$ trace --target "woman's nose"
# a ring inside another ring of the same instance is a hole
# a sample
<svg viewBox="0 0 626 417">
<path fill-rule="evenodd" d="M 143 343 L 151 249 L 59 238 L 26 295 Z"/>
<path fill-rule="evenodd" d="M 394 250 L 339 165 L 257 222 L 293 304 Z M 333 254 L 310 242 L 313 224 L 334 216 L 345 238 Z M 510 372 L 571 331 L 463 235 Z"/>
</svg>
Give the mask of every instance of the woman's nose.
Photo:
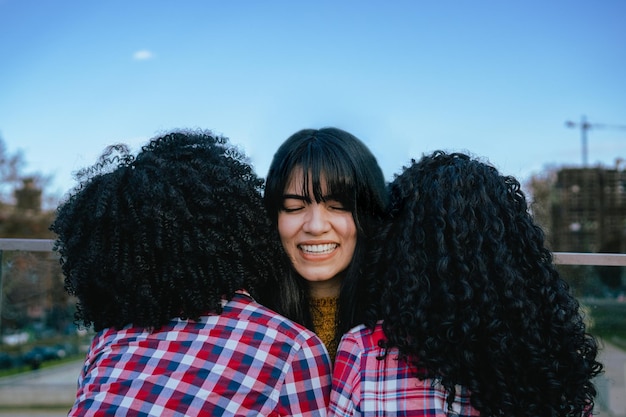
<svg viewBox="0 0 626 417">
<path fill-rule="evenodd" d="M 327 211 L 322 204 L 312 204 L 309 208 L 303 227 L 303 230 L 309 233 L 314 234 L 318 234 L 323 233 L 329 230 L 330 224 L 328 220 Z"/>
</svg>

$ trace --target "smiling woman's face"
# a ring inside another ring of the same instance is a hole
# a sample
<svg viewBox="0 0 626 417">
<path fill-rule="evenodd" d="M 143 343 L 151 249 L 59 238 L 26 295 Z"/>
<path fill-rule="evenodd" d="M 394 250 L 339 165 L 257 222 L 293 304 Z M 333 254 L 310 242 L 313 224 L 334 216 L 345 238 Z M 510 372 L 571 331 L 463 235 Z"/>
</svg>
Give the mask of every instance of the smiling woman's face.
<svg viewBox="0 0 626 417">
<path fill-rule="evenodd" d="M 336 287 L 337 293 L 339 289 L 341 273 L 347 268 L 351 261 L 355 250 L 357 239 L 357 229 L 351 212 L 333 196 L 324 195 L 324 201 L 316 202 L 303 195 L 303 177 L 301 169 L 295 169 L 292 174 L 284 193 L 282 210 L 278 213 L 278 230 L 284 249 L 289 257 L 296 272 L 311 284 L 312 289 L 316 286 Z M 313 197 L 310 183 L 308 195 Z M 322 192 L 326 193 L 323 186 Z"/>
</svg>

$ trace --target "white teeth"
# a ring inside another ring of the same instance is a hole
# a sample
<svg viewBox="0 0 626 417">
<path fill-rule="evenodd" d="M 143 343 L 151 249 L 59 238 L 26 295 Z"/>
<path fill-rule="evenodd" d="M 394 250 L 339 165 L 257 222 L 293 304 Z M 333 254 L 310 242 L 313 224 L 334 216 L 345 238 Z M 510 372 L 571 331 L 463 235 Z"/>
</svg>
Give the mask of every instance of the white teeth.
<svg viewBox="0 0 626 417">
<path fill-rule="evenodd" d="M 305 245 L 300 245 L 300 247 L 303 251 L 307 253 L 320 254 L 332 252 L 332 251 L 339 245 L 335 244 L 330 244 Z"/>
</svg>

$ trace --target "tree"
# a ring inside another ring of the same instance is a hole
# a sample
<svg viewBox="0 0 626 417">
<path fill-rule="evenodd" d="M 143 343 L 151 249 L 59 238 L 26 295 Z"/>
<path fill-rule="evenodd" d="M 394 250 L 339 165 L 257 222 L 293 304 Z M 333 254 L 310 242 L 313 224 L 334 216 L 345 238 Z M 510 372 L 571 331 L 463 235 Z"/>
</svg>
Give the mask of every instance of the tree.
<svg viewBox="0 0 626 417">
<path fill-rule="evenodd" d="M 24 174 L 25 161 L 23 153 L 19 151 L 13 153 L 9 152 L 1 135 L 0 137 L 0 238 L 51 238 L 52 234 L 48 231 L 48 227 L 52 220 L 53 212 L 41 210 L 41 201 L 44 187 L 49 183 L 50 178 L 39 173 L 29 174 Z"/>
<path fill-rule="evenodd" d="M 33 322 L 45 321 L 49 326 L 58 327 L 67 317 L 55 316 L 55 323 L 47 323 L 50 312 L 67 311 L 68 298 L 63 289 L 63 282 L 56 254 L 48 252 L 0 251 L 0 317 L 0 335 L 8 329 L 22 328 Z M 25 160 L 21 151 L 13 153 L 9 152 L 4 141 L 0 135 L 0 238 L 41 238 L 50 239 L 54 237 L 48 226 L 53 222 L 54 212 L 50 210 L 42 210 L 42 200 L 43 188 L 51 179 L 40 174 L 24 174 Z"/>
<path fill-rule="evenodd" d="M 554 197 L 554 187 L 556 180 L 557 168 L 547 168 L 543 171 L 537 174 L 532 175 L 530 179 L 524 186 L 528 191 L 528 195 L 531 196 L 530 209 L 535 220 L 542 228 L 546 234 L 547 241 L 550 242 L 552 228 L 551 219 L 551 214 Z"/>
<path fill-rule="evenodd" d="M 12 193 L 16 185 L 20 182 L 21 176 L 20 174 L 25 164 L 23 154 L 19 151 L 13 154 L 9 154 L 2 136 L 0 136 L 0 198 L 2 203 L 7 203 L 7 194 Z"/>
</svg>

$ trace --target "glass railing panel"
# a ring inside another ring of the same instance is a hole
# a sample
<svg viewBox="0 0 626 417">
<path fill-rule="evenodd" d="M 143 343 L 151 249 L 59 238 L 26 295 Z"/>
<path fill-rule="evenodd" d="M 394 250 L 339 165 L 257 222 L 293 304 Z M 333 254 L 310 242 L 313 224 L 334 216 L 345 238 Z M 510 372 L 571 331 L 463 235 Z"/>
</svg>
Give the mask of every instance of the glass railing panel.
<svg viewBox="0 0 626 417">
<path fill-rule="evenodd" d="M 52 252 L 52 240 L 14 239 L 0 239 L 0 416 L 11 415 L 12 411 L 32 408 L 58 411 L 59 416 L 66 415 L 75 395 L 77 377 L 92 334 L 76 328 L 74 324 L 75 298 L 66 294 L 57 254 Z M 599 338 L 601 345 L 601 359 L 606 372 L 595 381 L 598 392 L 594 414 L 603 417 L 626 417 L 626 385 L 624 380 L 626 369 L 626 254 L 601 254 L 555 253 L 555 260 L 562 275 L 568 282 L 573 293 L 579 300 L 586 317 L 590 332 Z"/>
<path fill-rule="evenodd" d="M 86 331 L 77 329 L 74 323 L 75 298 L 66 294 L 58 256 L 52 250 L 52 241 L 45 240 L 0 239 L 0 415 L 11 415 L 19 410 L 31 408 L 59 411 L 60 415 L 67 415 L 76 391 L 76 380 L 91 337 Z"/>
</svg>

